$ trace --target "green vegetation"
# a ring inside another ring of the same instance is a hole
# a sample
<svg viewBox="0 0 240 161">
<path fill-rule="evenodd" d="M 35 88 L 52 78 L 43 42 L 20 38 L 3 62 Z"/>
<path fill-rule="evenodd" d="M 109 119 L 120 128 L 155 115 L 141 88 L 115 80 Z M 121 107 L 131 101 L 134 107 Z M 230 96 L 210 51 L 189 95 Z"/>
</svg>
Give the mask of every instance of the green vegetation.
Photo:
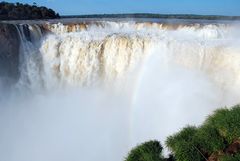
<svg viewBox="0 0 240 161">
<path fill-rule="evenodd" d="M 169 137 L 166 143 L 167 145 L 174 154 L 175 158 L 180 161 L 196 161 L 201 160 L 203 156 L 201 155 L 203 154 L 199 153 L 199 149 L 196 146 L 196 141 L 194 137 L 194 136 L 197 132 L 197 128 L 195 127 L 190 126 L 185 128 L 184 128 L 181 132 Z"/>
<path fill-rule="evenodd" d="M 171 155 L 170 154 L 169 158 L 164 158 L 162 154 L 162 149 L 163 149 L 159 141 L 153 140 L 144 143 L 132 149 L 128 155 L 128 157 L 124 160 L 127 161 L 174 161 L 174 157 Z"/>
<path fill-rule="evenodd" d="M 126 161 L 163 161 L 164 159 L 162 155 L 162 149 L 163 149 L 160 143 L 161 142 L 155 141 L 150 141 L 142 144 L 133 149 L 132 149 L 127 158 Z"/>
<path fill-rule="evenodd" d="M 240 105 L 238 105 L 229 110 L 230 109 L 222 109 L 218 110 L 211 116 L 207 119 L 204 125 L 205 126 L 211 125 L 213 128 L 217 129 L 220 135 L 226 140 L 227 144 L 229 144 L 233 142 L 234 140 L 239 138 L 240 136 Z"/>
<path fill-rule="evenodd" d="M 166 142 L 167 146 L 173 153 L 177 161 L 202 161 L 206 160 L 210 158 L 214 158 L 218 160 L 220 159 L 224 161 L 232 160 L 230 161 L 239 160 L 240 152 L 240 107 L 239 105 L 229 109 L 219 109 L 205 121 L 203 125 L 199 127 L 192 127 L 190 126 L 185 128 L 178 133 L 169 137 Z"/>
<path fill-rule="evenodd" d="M 48 19 L 59 18 L 59 14 L 56 13 L 51 9 L 41 6 L 42 7 L 38 7 L 35 2 L 33 5 L 18 3 L 16 3 L 0 2 L 0 20 L 20 20 L 39 19 Z"/>
<path fill-rule="evenodd" d="M 166 144 L 169 149 L 173 154 L 168 158 L 164 158 L 162 155 L 162 148 L 161 144 L 157 141 L 150 141 L 142 144 L 133 149 L 129 154 L 125 161 L 185 161 L 240 161 L 240 104 L 229 109 L 225 108 L 217 110 L 210 116 L 206 120 L 200 127 L 190 126 L 185 127 L 179 132 L 167 138 Z"/>
</svg>

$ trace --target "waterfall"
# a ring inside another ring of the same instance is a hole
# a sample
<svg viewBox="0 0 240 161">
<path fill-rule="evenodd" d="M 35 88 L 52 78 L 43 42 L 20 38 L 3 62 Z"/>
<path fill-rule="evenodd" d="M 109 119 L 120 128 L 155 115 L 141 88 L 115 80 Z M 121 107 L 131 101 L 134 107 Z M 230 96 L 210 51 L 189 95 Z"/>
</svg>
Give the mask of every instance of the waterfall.
<svg viewBox="0 0 240 161">
<path fill-rule="evenodd" d="M 93 161 L 122 161 L 130 149 L 140 143 L 152 139 L 159 139 L 163 145 L 166 137 L 188 124 L 199 125 L 211 112 L 220 107 L 236 104 L 240 102 L 240 56 L 239 25 L 234 23 L 171 23 L 120 21 L 101 21 L 96 20 L 76 23 L 43 23 L 15 24 L 20 43 L 19 54 L 19 63 L 18 67 L 20 76 L 16 84 L 12 86 L 19 92 L 12 91 L 13 95 L 0 103 L 0 130 L 4 131 L 0 135 L 0 160 L 17 161 L 72 161 L 76 160 Z"/>
<path fill-rule="evenodd" d="M 18 32 L 19 38 L 20 36 L 19 62 L 20 78 L 17 84 L 18 88 L 28 88 L 32 89 L 41 88 L 41 77 L 39 77 L 41 68 L 41 56 L 39 51 L 39 47 L 40 41 L 43 35 L 40 26 L 36 25 L 21 24 L 19 25 L 15 25 L 16 28 Z"/>
<path fill-rule="evenodd" d="M 57 24 L 48 24 L 44 27 L 35 25 L 20 25 L 18 28 L 22 43 L 21 60 L 21 82 L 27 82 L 31 85 L 42 84 L 42 87 L 49 89 L 50 88 L 69 85 L 92 86 L 98 84 L 107 84 L 120 79 L 128 72 L 134 70 L 139 65 L 144 63 L 145 59 L 153 54 L 158 54 L 161 58 L 162 63 L 170 66 L 174 64 L 182 67 L 201 71 L 207 74 L 208 77 L 221 88 L 225 90 L 232 90 L 239 86 L 240 72 L 240 68 L 238 64 L 240 58 L 239 54 L 240 50 L 238 46 L 238 38 L 233 32 L 237 32 L 235 25 L 219 24 L 210 24 L 202 25 L 198 24 L 190 25 L 166 25 L 155 23 L 108 22 L 97 22 L 93 23 L 86 23 L 69 25 Z M 49 34 L 42 35 L 41 30 L 49 30 Z M 29 37 L 25 37 L 28 30 Z M 29 29 L 24 31 L 24 27 Z"/>
</svg>

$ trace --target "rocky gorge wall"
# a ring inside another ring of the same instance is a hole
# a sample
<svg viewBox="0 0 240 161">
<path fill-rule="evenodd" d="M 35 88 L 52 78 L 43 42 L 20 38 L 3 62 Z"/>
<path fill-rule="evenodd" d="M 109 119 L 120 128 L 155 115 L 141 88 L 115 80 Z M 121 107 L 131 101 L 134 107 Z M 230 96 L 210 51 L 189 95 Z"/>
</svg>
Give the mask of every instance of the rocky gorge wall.
<svg viewBox="0 0 240 161">
<path fill-rule="evenodd" d="M 14 25 L 6 24 L 0 24 L 0 76 L 7 79 L 8 80 L 13 81 L 18 79 L 19 75 L 18 64 L 19 66 L 19 54 L 20 40 L 17 29 Z"/>
</svg>

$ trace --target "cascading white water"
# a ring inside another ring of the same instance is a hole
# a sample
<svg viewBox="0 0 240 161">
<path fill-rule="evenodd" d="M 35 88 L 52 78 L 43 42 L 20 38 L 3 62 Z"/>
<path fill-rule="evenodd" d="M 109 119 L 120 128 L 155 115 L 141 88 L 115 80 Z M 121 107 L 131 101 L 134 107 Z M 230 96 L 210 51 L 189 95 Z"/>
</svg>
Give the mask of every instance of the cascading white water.
<svg viewBox="0 0 240 161">
<path fill-rule="evenodd" d="M 18 32 L 20 39 L 20 50 L 19 48 L 20 56 L 19 55 L 20 63 L 20 68 L 19 66 L 20 72 L 20 78 L 18 82 L 18 88 L 28 88 L 33 89 L 39 87 L 38 83 L 40 83 L 40 77 L 37 76 L 40 74 L 41 62 L 40 62 L 41 57 L 39 54 L 39 45 L 42 34 L 40 27 L 36 25 L 17 25 L 15 26 Z M 37 83 L 33 83 L 33 82 L 37 82 Z M 28 34 L 25 33 L 28 32 Z"/>
<path fill-rule="evenodd" d="M 119 161 L 123 159 L 130 147 L 149 139 L 159 139 L 163 143 L 166 137 L 187 124 L 200 124 L 210 112 L 219 107 L 239 103 L 240 89 L 240 54 L 238 25 L 234 24 L 196 24 L 180 25 L 155 23 L 113 22 L 104 21 L 78 24 L 48 24 L 40 26 L 34 25 L 26 25 L 30 29 L 30 39 L 26 37 L 23 29 L 18 26 L 19 33 L 22 39 L 20 71 L 21 75 L 17 87 L 23 91 L 27 88 L 34 94 L 25 98 L 18 98 L 12 102 L 2 103 L 2 106 L 11 107 L 1 109 L 1 122 L 6 121 L 11 128 L 0 122 L 0 129 L 6 130 L 0 137 L 5 142 L 0 147 L 0 151 L 6 147 L 5 154 L 0 152 L 0 158 L 10 161 L 43 161 L 67 160 L 104 161 Z M 46 35 L 41 37 L 41 30 L 51 31 Z M 20 106 L 14 111 L 16 105 Z M 10 137 L 7 133 L 13 133 Z M 14 134 L 19 132 L 19 136 Z"/>
<path fill-rule="evenodd" d="M 38 77 L 42 77 L 44 85 L 50 87 L 59 84 L 72 85 L 91 85 L 101 81 L 109 83 L 117 80 L 127 72 L 133 70 L 136 65 L 145 60 L 145 58 L 155 53 L 161 56 L 163 61 L 166 65 L 177 64 L 184 67 L 199 70 L 205 72 L 213 81 L 226 90 L 234 86 L 239 86 L 239 68 L 238 64 L 239 56 L 238 37 L 234 35 L 236 31 L 235 26 L 225 25 L 191 25 L 179 26 L 174 29 L 160 24 L 155 24 L 141 23 L 139 24 L 133 23 L 100 22 L 98 23 L 89 24 L 84 27 L 78 27 L 84 24 L 78 25 L 68 25 L 54 24 L 47 27 L 54 33 L 44 37 L 40 47 L 40 54 L 42 58 L 42 70 Z M 222 77 L 223 73 L 229 75 L 228 77 Z M 31 82 L 39 83 L 34 78 Z"/>
</svg>

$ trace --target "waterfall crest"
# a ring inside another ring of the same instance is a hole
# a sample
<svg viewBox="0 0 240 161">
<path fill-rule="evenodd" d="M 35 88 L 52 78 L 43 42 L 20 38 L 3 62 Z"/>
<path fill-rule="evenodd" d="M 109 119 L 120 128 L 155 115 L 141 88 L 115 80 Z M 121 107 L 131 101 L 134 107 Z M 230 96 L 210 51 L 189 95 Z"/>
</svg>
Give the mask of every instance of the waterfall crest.
<svg viewBox="0 0 240 161">
<path fill-rule="evenodd" d="M 113 22 L 91 22 L 93 23 L 69 24 L 24 25 L 17 26 L 21 39 L 21 63 L 20 68 L 22 76 L 20 80 L 25 83 L 27 82 L 34 86 L 40 86 L 46 88 L 51 88 L 55 86 L 77 85 L 84 86 L 92 86 L 100 83 L 107 84 L 115 81 L 123 77 L 128 72 L 135 69 L 139 64 L 143 64 L 146 59 L 153 54 L 158 54 L 161 58 L 161 63 L 171 66 L 172 64 L 195 70 L 199 70 L 207 74 L 209 78 L 221 88 L 226 90 L 233 87 L 235 88 L 239 86 L 240 78 L 240 67 L 238 63 L 240 59 L 239 55 L 240 51 L 238 37 L 237 26 L 226 24 L 190 24 L 184 25 L 153 23 Z"/>
</svg>

